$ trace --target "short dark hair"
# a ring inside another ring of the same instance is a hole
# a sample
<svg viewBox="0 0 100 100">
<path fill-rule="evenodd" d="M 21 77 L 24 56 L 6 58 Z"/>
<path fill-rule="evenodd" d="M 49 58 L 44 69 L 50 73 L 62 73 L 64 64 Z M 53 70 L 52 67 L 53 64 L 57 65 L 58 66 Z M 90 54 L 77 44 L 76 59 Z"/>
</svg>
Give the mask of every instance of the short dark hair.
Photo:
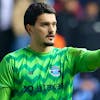
<svg viewBox="0 0 100 100">
<path fill-rule="evenodd" d="M 56 11 L 53 9 L 54 8 L 49 5 L 45 3 L 32 3 L 27 9 L 24 15 L 24 26 L 27 31 L 26 26 L 27 24 L 34 25 L 35 25 L 35 23 L 37 19 L 38 16 L 44 13 L 51 13 L 56 14 Z"/>
</svg>

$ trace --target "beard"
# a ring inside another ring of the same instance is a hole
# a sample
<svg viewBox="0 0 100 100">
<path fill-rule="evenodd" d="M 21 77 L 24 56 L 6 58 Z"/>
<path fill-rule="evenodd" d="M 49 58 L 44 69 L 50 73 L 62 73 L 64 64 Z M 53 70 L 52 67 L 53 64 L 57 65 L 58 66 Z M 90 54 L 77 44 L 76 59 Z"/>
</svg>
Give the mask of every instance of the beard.
<svg viewBox="0 0 100 100">
<path fill-rule="evenodd" d="M 46 46 L 54 46 L 54 43 L 46 43 L 45 41 L 44 46 L 48 47 Z"/>
</svg>

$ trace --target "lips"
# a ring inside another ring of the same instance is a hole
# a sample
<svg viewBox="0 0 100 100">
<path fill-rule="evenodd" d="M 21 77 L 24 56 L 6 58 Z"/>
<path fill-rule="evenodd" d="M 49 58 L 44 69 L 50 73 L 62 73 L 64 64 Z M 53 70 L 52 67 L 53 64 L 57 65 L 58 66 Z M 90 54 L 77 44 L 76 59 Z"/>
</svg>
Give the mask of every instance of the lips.
<svg viewBox="0 0 100 100">
<path fill-rule="evenodd" d="M 48 36 L 47 34 L 47 38 L 50 40 L 53 40 L 55 36 L 56 35 L 50 34 Z"/>
<path fill-rule="evenodd" d="M 47 35 L 47 37 L 54 37 L 56 36 L 52 34 L 48 34 L 50 35 Z"/>
</svg>

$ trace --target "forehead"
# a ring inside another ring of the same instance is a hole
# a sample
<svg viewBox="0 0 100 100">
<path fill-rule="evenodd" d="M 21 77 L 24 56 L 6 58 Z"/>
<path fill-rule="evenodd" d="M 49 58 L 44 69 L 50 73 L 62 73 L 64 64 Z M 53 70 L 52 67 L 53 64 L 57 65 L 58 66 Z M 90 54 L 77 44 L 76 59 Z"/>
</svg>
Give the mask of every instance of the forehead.
<svg viewBox="0 0 100 100">
<path fill-rule="evenodd" d="M 38 15 L 37 22 L 56 22 L 56 18 L 55 14 L 43 13 L 45 14 L 41 14 L 39 17 Z"/>
</svg>

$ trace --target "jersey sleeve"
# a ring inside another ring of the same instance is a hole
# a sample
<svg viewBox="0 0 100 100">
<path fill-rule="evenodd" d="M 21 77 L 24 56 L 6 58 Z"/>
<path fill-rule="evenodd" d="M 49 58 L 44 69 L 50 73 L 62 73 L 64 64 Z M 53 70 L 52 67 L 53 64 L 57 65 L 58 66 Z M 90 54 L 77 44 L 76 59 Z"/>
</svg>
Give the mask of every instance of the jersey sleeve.
<svg viewBox="0 0 100 100">
<path fill-rule="evenodd" d="M 70 52 L 72 56 L 71 56 L 73 60 L 72 61 L 74 62 L 73 69 L 73 73 L 75 74 L 79 72 L 84 72 L 93 71 L 99 68 L 100 68 L 100 50 L 96 50 L 92 51 L 84 49 L 74 48 L 70 48 L 69 52 Z"/>
<path fill-rule="evenodd" d="M 10 58 L 11 57 L 5 56 L 1 62 L 0 63 L 0 100 L 9 100 L 10 96 L 11 89 L 13 88 L 13 71 L 11 62 L 12 62 Z"/>
<path fill-rule="evenodd" d="M 0 88 L 0 100 L 10 100 L 10 95 L 11 91 L 10 88 Z"/>
</svg>

